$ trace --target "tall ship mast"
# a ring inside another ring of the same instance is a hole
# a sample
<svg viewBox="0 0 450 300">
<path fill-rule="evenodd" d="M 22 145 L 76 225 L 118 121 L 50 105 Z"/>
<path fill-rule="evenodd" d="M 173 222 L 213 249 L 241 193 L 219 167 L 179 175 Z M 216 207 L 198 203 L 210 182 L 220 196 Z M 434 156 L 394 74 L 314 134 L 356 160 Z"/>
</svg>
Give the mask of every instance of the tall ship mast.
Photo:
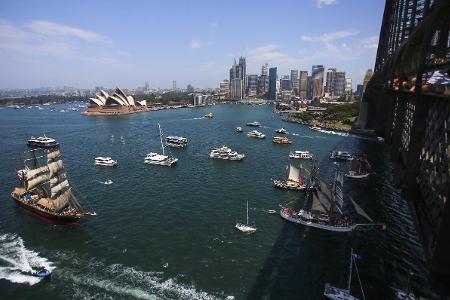
<svg viewBox="0 0 450 300">
<path fill-rule="evenodd" d="M 19 178 L 24 186 L 14 188 L 11 195 L 18 205 L 24 208 L 38 216 L 54 221 L 65 223 L 73 223 L 78 221 L 83 217 L 96 215 L 96 213 L 84 211 L 74 194 L 65 169 L 63 165 L 63 161 L 59 150 L 52 150 L 36 149 L 25 152 L 32 157 L 24 159 L 24 169 L 18 172 Z"/>
</svg>

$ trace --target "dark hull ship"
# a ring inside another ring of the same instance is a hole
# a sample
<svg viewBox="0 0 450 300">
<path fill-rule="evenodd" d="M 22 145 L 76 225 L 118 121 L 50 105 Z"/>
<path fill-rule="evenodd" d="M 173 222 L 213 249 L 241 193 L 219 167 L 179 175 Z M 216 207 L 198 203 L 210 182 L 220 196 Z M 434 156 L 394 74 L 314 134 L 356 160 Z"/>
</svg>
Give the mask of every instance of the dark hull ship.
<svg viewBox="0 0 450 300">
<path fill-rule="evenodd" d="M 50 151 L 43 150 L 37 155 L 39 149 L 28 151 L 32 157 L 24 160 L 24 169 L 18 173 L 23 186 L 15 188 L 11 194 L 12 197 L 18 205 L 33 213 L 35 215 L 42 218 L 60 223 L 73 223 L 77 222 L 83 217 L 96 215 L 95 213 L 83 211 L 79 202 L 73 193 L 65 170 L 63 164 L 59 150 Z"/>
</svg>

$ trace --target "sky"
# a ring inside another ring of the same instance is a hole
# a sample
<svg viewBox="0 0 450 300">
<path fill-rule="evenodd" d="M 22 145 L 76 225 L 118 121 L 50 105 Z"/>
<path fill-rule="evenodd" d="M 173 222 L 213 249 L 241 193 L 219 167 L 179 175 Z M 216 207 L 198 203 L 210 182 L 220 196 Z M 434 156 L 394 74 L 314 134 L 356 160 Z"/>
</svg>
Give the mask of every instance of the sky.
<svg viewBox="0 0 450 300">
<path fill-rule="evenodd" d="M 385 1 L 379 0 L 260 0 L 236 1 L 192 0 L 102 1 L 98 0 L 56 1 L 51 0 L 29 1 L 1 0 L 0 5 L 0 88 L 26 88 L 70 86 L 81 88 L 92 88 L 98 86 L 131 88 L 143 86 L 147 80 L 151 88 L 171 88 L 173 79 L 177 81 L 177 87 L 184 88 L 189 84 L 199 88 L 218 87 L 220 81 L 229 77 L 229 71 L 234 59 L 242 55 L 247 58 L 247 74 L 260 74 L 262 65 L 267 62 L 270 67 L 278 67 L 278 76 L 289 74 L 291 69 L 310 70 L 313 64 L 320 64 L 346 72 L 346 76 L 352 78 L 354 87 L 362 82 L 365 71 L 369 68 L 373 68 Z"/>
</svg>

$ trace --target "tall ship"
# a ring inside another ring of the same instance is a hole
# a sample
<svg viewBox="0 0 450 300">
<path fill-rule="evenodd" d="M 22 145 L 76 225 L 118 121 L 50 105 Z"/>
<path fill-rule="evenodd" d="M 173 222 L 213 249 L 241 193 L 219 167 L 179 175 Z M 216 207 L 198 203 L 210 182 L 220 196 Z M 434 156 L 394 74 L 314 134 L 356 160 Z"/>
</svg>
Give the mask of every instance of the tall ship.
<svg viewBox="0 0 450 300">
<path fill-rule="evenodd" d="M 347 151 L 333 150 L 330 155 L 330 159 L 337 160 L 339 160 L 350 161 L 354 159 L 353 155 Z"/>
<path fill-rule="evenodd" d="M 59 150 L 53 150 L 35 149 L 25 152 L 32 157 L 24 159 L 24 169 L 17 173 L 23 186 L 14 188 L 11 195 L 17 204 L 38 216 L 54 221 L 62 223 L 73 223 L 78 221 L 83 217 L 96 215 L 96 213 L 83 210 L 78 200 L 74 194 L 65 169 L 63 165 L 63 161 Z"/>
<path fill-rule="evenodd" d="M 307 184 L 303 182 L 303 181 L 302 177 L 300 173 L 300 169 L 292 165 L 290 165 L 286 167 L 286 178 L 283 180 L 277 179 L 273 180 L 273 183 L 274 187 L 292 190 L 302 191 L 307 189 Z"/>
<path fill-rule="evenodd" d="M 348 173 L 344 176 L 351 178 L 359 179 L 368 177 L 372 171 L 372 169 L 370 163 L 368 162 L 367 155 L 363 155 L 355 159 L 350 163 Z"/>
<path fill-rule="evenodd" d="M 188 143 L 188 139 L 186 137 L 174 136 L 167 136 L 166 138 L 166 142 L 167 146 L 174 147 L 187 147 Z"/>
<path fill-rule="evenodd" d="M 37 148 L 46 148 L 48 149 L 55 148 L 59 147 L 59 144 L 55 139 L 47 137 L 44 133 L 44 136 L 40 137 L 32 137 L 27 141 L 27 145 L 30 147 Z"/>
<path fill-rule="evenodd" d="M 272 141 L 273 143 L 282 144 L 293 144 L 291 143 L 293 142 L 286 137 L 282 137 L 277 136 L 273 137 Z"/>
<path fill-rule="evenodd" d="M 163 135 L 161 127 L 159 123 L 158 124 L 159 132 L 162 151 L 162 154 L 160 154 L 153 152 L 148 153 L 144 160 L 144 163 L 148 164 L 157 165 L 167 166 L 171 166 L 177 162 L 178 158 L 173 157 L 170 153 L 170 150 L 168 155 L 165 154 L 165 147 L 163 143 Z"/>
<path fill-rule="evenodd" d="M 265 138 L 265 134 L 262 133 L 256 130 L 254 130 L 250 131 L 247 135 L 247 136 L 252 138 L 263 139 Z"/>
<path fill-rule="evenodd" d="M 235 151 L 231 150 L 229 147 L 223 146 L 221 147 L 213 148 L 211 152 L 209 157 L 213 159 L 218 159 L 227 160 L 238 161 L 242 160 L 245 156 L 244 154 L 240 154 Z"/>
<path fill-rule="evenodd" d="M 319 179 L 319 188 L 311 189 L 307 196 L 307 208 L 296 211 L 290 208 L 283 207 L 280 212 L 280 216 L 284 219 L 290 222 L 320 229 L 336 232 L 349 232 L 355 230 L 358 226 L 381 225 L 384 224 L 374 224 L 368 215 L 352 200 L 354 206 L 357 213 L 364 217 L 372 223 L 365 224 L 356 224 L 342 211 L 343 203 L 343 174 L 336 170 L 331 190 L 328 187 L 324 182 Z"/>
</svg>

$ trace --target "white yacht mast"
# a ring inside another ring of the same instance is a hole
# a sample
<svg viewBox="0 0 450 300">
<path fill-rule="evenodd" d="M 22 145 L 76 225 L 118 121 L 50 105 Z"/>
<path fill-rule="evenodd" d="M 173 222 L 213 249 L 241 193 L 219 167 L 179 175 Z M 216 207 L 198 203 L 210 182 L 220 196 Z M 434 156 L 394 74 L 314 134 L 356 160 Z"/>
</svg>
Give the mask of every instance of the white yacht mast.
<svg viewBox="0 0 450 300">
<path fill-rule="evenodd" d="M 163 155 L 165 155 L 164 144 L 163 146 L 162 136 L 162 132 L 159 122 L 158 124 L 160 135 L 160 140 L 162 149 Z"/>
<path fill-rule="evenodd" d="M 248 209 L 248 200 L 247 202 L 247 224 L 246 222 L 247 226 L 249 224 L 249 220 Z"/>
<path fill-rule="evenodd" d="M 348 293 L 350 294 L 351 281 L 352 273 L 352 269 L 353 253 L 353 248 L 351 248 L 350 259 L 349 273 L 348 286 Z"/>
</svg>

